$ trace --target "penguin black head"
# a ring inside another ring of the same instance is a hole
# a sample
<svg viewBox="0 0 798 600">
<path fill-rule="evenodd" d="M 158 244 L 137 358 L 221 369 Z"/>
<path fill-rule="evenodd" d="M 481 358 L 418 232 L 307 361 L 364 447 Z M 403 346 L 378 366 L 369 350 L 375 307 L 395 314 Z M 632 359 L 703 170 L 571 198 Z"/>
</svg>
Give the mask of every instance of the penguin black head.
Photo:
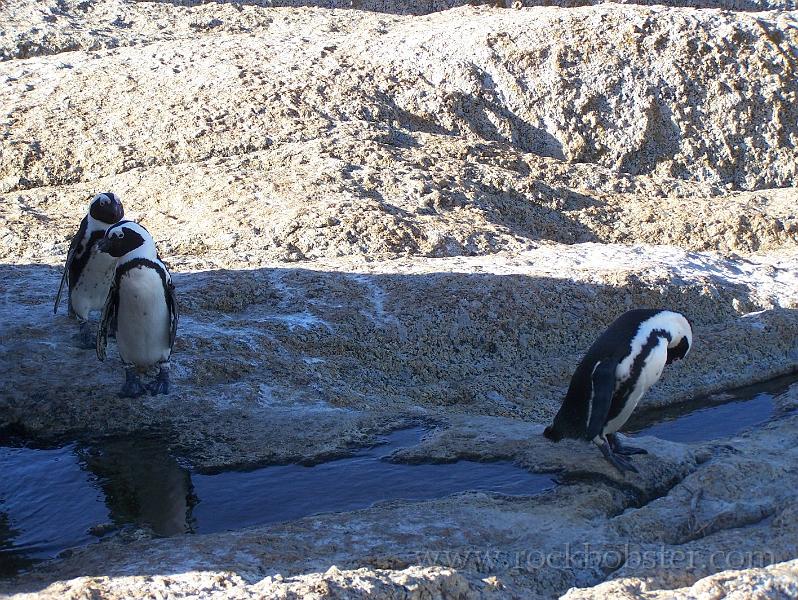
<svg viewBox="0 0 798 600">
<path fill-rule="evenodd" d="M 671 337 L 667 349 L 667 355 L 666 364 L 670 364 L 677 360 L 684 358 L 690 350 L 692 345 L 692 326 L 689 321 L 684 315 L 670 311 L 663 311 L 662 314 L 667 315 L 670 321 L 668 330 Z"/>
<path fill-rule="evenodd" d="M 669 347 L 667 351 L 667 357 L 666 364 L 670 364 L 675 361 L 684 358 L 690 350 L 691 346 L 687 337 L 686 336 L 681 339 L 677 345 L 672 348 Z"/>
<path fill-rule="evenodd" d="M 119 222 L 124 216 L 124 210 L 121 202 L 117 196 L 110 192 L 105 192 L 95 195 L 90 203 L 89 214 L 93 219 L 109 225 Z"/>
<path fill-rule="evenodd" d="M 144 227 L 132 221 L 121 221 L 108 228 L 104 238 L 99 242 L 97 247 L 100 252 L 104 252 L 116 258 L 122 257 L 132 252 L 142 257 L 149 258 L 157 255 L 152 237 Z"/>
</svg>

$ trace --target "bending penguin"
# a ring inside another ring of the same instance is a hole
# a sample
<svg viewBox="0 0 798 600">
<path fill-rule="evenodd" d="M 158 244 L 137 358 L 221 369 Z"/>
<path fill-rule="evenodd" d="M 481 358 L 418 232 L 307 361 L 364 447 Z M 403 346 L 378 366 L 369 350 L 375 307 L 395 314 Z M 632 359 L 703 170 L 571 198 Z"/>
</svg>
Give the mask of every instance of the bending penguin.
<svg viewBox="0 0 798 600">
<path fill-rule="evenodd" d="M 59 288 L 52 312 L 57 313 L 65 282 L 67 284 L 68 294 L 69 315 L 78 319 L 80 328 L 79 341 L 81 347 L 88 349 L 95 346 L 88 320 L 91 311 L 102 309 L 112 281 L 116 259 L 109 255 L 97 251 L 97 244 L 104 236 L 108 228 L 122 219 L 124 215 L 124 210 L 119 198 L 109 191 L 95 195 L 91 200 L 88 211 L 71 241 Z"/>
<path fill-rule="evenodd" d="M 116 319 L 116 342 L 125 368 L 126 380 L 120 393 L 121 397 L 139 397 L 149 390 L 152 395 L 169 393 L 169 362 L 176 335 L 178 313 L 174 288 L 170 275 L 158 256 L 153 239 L 144 227 L 131 221 L 121 221 L 108 229 L 97 249 L 117 259 L 113 283 L 108 294 L 96 340 L 97 356 L 102 362 L 105 358 L 109 325 Z M 147 389 L 140 381 L 139 372 L 146 372 L 156 366 L 160 367 L 158 374 Z"/>
<path fill-rule="evenodd" d="M 625 456 L 648 453 L 643 449 L 621 445 L 615 434 L 624 425 L 644 394 L 660 377 L 665 365 L 686 356 L 692 344 L 692 329 L 690 323 L 682 314 L 666 310 L 639 309 L 629 311 L 618 317 L 591 346 L 573 374 L 567 394 L 551 426 L 545 428 L 544 435 L 555 443 L 564 438 L 581 439 L 594 442 L 608 461 L 620 471 L 639 471 Z"/>
</svg>

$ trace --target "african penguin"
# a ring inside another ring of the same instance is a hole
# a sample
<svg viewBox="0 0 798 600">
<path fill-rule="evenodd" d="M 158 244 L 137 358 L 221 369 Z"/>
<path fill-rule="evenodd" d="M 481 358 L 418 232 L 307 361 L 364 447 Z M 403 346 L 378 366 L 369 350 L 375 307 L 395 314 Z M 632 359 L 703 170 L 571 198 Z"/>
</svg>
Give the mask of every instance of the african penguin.
<svg viewBox="0 0 798 600">
<path fill-rule="evenodd" d="M 109 191 L 95 195 L 91 200 L 88 211 L 71 241 L 58 292 L 55 301 L 53 311 L 56 315 L 65 283 L 68 288 L 69 315 L 77 318 L 80 325 L 79 343 L 84 348 L 94 348 L 94 341 L 88 321 L 90 311 L 102 309 L 112 281 L 116 259 L 107 254 L 97 252 L 96 243 L 103 238 L 108 227 L 120 221 L 124 215 L 124 210 L 119 198 Z"/>
<path fill-rule="evenodd" d="M 145 372 L 157 365 L 160 372 L 148 388 L 152 395 L 169 392 L 169 362 L 175 339 L 178 317 L 174 287 L 169 273 L 159 258 L 153 239 L 144 227 L 131 221 L 121 221 L 108 229 L 98 246 L 99 250 L 117 259 L 113 282 L 107 297 L 96 342 L 97 355 L 100 360 L 105 360 L 108 329 L 113 319 L 117 322 L 116 341 L 126 372 L 126 381 L 120 393 L 121 397 L 138 397 L 146 391 L 139 378 L 139 372 Z"/>
<path fill-rule="evenodd" d="M 687 355 L 692 343 L 692 329 L 688 320 L 681 314 L 667 310 L 640 309 L 629 311 L 618 317 L 592 345 L 574 372 L 564 401 L 551 426 L 545 429 L 544 435 L 555 443 L 563 438 L 583 439 L 594 442 L 608 461 L 620 471 L 639 472 L 625 456 L 648 453 L 645 450 L 621 445 L 615 434 L 624 425 L 644 394 L 661 377 L 664 366 Z"/>
</svg>

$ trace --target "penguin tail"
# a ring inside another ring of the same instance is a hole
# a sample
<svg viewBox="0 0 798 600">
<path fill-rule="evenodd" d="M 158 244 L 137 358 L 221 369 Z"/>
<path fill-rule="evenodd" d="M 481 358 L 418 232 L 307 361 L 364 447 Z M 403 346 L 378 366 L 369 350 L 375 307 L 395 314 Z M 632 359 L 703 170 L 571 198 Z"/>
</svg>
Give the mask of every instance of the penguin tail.
<svg viewBox="0 0 798 600">
<path fill-rule="evenodd" d="M 555 443 L 559 441 L 563 438 L 562 434 L 553 427 L 555 426 L 549 426 L 544 429 L 543 435 L 548 439 Z"/>
</svg>

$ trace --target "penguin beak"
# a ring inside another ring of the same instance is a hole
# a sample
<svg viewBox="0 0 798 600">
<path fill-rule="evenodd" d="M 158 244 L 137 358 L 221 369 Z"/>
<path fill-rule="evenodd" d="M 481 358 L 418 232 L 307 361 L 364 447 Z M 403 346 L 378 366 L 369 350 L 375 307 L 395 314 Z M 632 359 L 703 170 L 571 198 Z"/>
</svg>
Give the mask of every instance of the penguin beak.
<svg viewBox="0 0 798 600">
<path fill-rule="evenodd" d="M 113 214 L 116 222 L 122 220 L 124 216 L 124 209 L 121 203 L 118 200 L 114 202 L 113 209 Z"/>
<path fill-rule="evenodd" d="M 97 247 L 97 251 L 106 253 L 110 253 L 111 247 L 111 243 L 110 239 L 106 238 L 102 238 L 102 239 L 98 241 L 96 247 Z"/>
</svg>

